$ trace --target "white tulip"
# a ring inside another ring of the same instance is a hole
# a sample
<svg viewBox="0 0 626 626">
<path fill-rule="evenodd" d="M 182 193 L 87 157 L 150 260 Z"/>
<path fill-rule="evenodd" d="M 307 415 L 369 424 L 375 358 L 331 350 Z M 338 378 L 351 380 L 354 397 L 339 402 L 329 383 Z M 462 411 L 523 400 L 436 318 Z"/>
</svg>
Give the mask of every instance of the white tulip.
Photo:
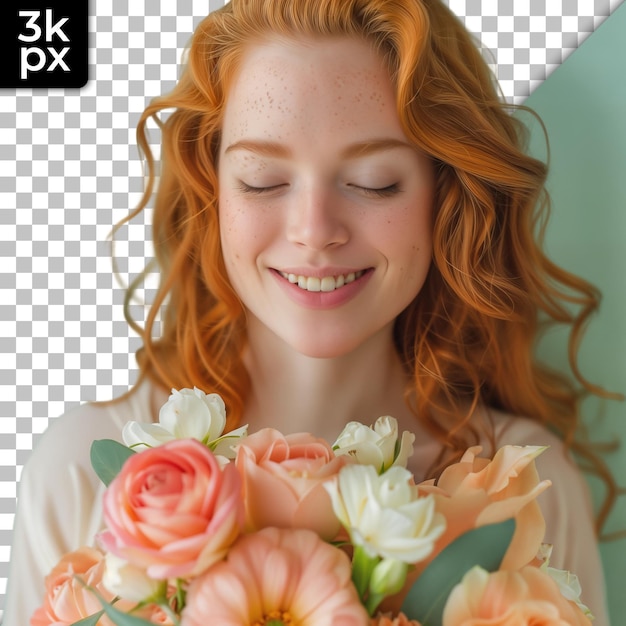
<svg viewBox="0 0 626 626">
<path fill-rule="evenodd" d="M 432 552 L 435 542 L 445 530 L 445 518 L 435 510 L 434 496 L 419 497 L 411 472 L 401 467 L 392 467 L 382 475 L 378 475 L 375 468 L 370 465 L 353 464 L 343 468 L 336 479 L 325 484 L 331 498 L 334 512 L 348 532 L 354 544 L 363 548 L 368 555 L 410 563 L 415 563 L 424 559 Z"/>
<path fill-rule="evenodd" d="M 346 454 L 351 456 L 360 464 L 374 466 L 380 474 L 393 466 L 407 467 L 408 458 L 412 455 L 415 435 L 407 431 L 403 432 L 400 442 L 398 442 L 398 424 L 396 419 L 390 416 L 383 416 L 378 418 L 373 427 L 368 427 L 356 421 L 349 422 L 337 439 L 333 446 L 336 455 Z"/>
<path fill-rule="evenodd" d="M 179 391 L 173 389 L 168 401 L 161 408 L 159 414 L 159 423 L 167 430 L 173 434 L 175 438 L 193 438 L 210 441 L 218 438 L 223 432 L 226 422 L 225 404 L 219 394 L 207 394 L 196 387 L 192 389 L 183 389 Z"/>
<path fill-rule="evenodd" d="M 136 450 L 140 450 L 160 445 L 175 439 L 194 438 L 207 445 L 216 455 L 232 459 L 235 454 L 232 447 L 236 441 L 247 434 L 247 425 L 223 435 L 226 422 L 225 404 L 219 394 L 206 394 L 195 386 L 194 389 L 183 389 L 179 391 L 174 389 L 167 402 L 161 407 L 158 424 L 131 421 L 124 426 L 122 434 L 125 445 Z"/>
<path fill-rule="evenodd" d="M 130 421 L 125 424 L 122 431 L 122 437 L 126 446 L 138 451 L 158 446 L 174 439 L 174 435 L 158 424 L 137 422 L 138 421 Z"/>
<path fill-rule="evenodd" d="M 228 432 L 215 439 L 209 441 L 208 445 L 215 455 L 219 458 L 234 459 L 236 454 L 233 447 L 239 440 L 247 436 L 248 426 L 247 425 Z"/>
<path fill-rule="evenodd" d="M 167 582 L 149 578 L 144 570 L 111 553 L 106 553 L 105 558 L 105 567 L 102 579 L 102 583 L 108 591 L 129 601 L 139 602 L 153 600 L 163 594 Z"/>
</svg>

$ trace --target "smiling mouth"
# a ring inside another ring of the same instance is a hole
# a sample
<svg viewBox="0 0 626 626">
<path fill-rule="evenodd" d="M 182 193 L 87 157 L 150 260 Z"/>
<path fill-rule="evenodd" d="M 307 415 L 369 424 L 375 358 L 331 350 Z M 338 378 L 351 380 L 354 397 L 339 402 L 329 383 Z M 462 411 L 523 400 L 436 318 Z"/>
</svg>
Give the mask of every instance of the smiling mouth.
<svg viewBox="0 0 626 626">
<path fill-rule="evenodd" d="M 331 292 L 341 288 L 353 282 L 365 274 L 365 270 L 361 270 L 344 275 L 319 277 L 315 277 L 279 272 L 281 276 L 304 291 L 315 292 Z"/>
</svg>

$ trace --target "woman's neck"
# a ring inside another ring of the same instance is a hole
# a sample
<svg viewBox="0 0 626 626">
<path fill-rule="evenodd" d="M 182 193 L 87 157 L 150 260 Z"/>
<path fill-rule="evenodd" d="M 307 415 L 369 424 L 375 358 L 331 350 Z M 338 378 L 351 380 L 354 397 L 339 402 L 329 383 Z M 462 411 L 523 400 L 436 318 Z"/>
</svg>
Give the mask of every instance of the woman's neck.
<svg viewBox="0 0 626 626">
<path fill-rule="evenodd" d="M 269 331 L 249 332 L 249 347 L 245 356 L 245 362 L 251 378 L 251 389 L 243 422 L 249 424 L 251 432 L 263 427 L 274 427 L 285 433 L 307 431 L 333 442 L 347 422 L 354 420 L 370 425 L 381 415 L 393 415 L 402 424 L 416 425 L 403 399 L 407 376 L 392 342 L 391 329 L 387 329 L 350 353 L 332 358 L 314 358 L 298 353 Z"/>
</svg>

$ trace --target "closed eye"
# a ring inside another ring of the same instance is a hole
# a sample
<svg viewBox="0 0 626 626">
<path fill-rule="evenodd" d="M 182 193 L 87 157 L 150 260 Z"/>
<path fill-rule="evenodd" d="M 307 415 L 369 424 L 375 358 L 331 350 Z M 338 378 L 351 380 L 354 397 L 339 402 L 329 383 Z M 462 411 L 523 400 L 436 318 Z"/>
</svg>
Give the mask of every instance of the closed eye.
<svg viewBox="0 0 626 626">
<path fill-rule="evenodd" d="M 388 186 L 380 188 L 373 188 L 365 187 L 357 185 L 348 185 L 355 188 L 360 191 L 364 192 L 367 195 L 382 198 L 390 197 L 400 192 L 401 191 L 400 186 L 397 182 Z"/>
<path fill-rule="evenodd" d="M 373 188 L 350 184 L 349 186 L 367 195 L 379 198 L 383 198 L 390 197 L 400 192 L 400 184 L 396 183 L 380 188 Z M 267 194 L 278 190 L 286 186 L 286 184 L 281 184 L 259 187 L 250 185 L 242 181 L 238 181 L 238 190 L 246 194 L 257 195 Z"/>
<path fill-rule="evenodd" d="M 281 184 L 269 186 L 261 187 L 252 186 L 242 181 L 238 181 L 238 187 L 239 191 L 249 194 L 260 195 L 273 192 L 285 186 L 285 184 Z"/>
</svg>

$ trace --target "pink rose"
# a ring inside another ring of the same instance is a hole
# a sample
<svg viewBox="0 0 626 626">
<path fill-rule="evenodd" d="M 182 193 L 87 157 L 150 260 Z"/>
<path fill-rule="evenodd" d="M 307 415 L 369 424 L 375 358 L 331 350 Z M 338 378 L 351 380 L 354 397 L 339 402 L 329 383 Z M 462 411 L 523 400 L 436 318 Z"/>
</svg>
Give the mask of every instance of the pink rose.
<svg viewBox="0 0 626 626">
<path fill-rule="evenodd" d="M 349 460 L 346 456 L 336 456 L 326 441 L 306 433 L 283 435 L 278 430 L 267 428 L 248 436 L 236 448 L 235 464 L 243 479 L 247 529 L 254 530 L 269 526 L 284 528 L 307 528 L 313 530 L 323 539 L 330 540 L 336 537 L 340 529 L 340 524 L 333 511 L 330 497 L 323 484 L 332 479 Z"/>
<path fill-rule="evenodd" d="M 106 601 L 111 601 L 114 597 L 102 584 L 102 576 L 104 569 L 104 556 L 99 550 L 85 547 L 65 555 L 45 579 L 45 594 L 42 606 L 35 611 L 30 621 L 30 626 L 60 626 L 69 625 L 99 612 L 102 607 L 97 597 L 85 587 L 85 583 L 96 589 Z M 129 610 L 136 605 L 120 599 L 116 606 L 122 610 Z M 114 626 L 108 618 L 102 617 L 98 623 L 102 626 Z"/>
<path fill-rule="evenodd" d="M 137 453 L 129 458 L 116 478 L 111 483 L 104 495 L 104 514 L 107 530 L 99 536 L 103 546 L 116 555 L 145 570 L 150 577 L 157 579 L 189 577 L 197 575 L 222 558 L 241 531 L 243 520 L 243 505 L 241 495 L 241 481 L 235 467 L 230 463 L 222 470 L 212 451 L 194 439 L 180 439 Z"/>
<path fill-rule="evenodd" d="M 477 567 L 469 571 L 464 577 L 461 583 L 452 590 L 445 607 L 442 622 L 444 626 L 591 626 L 590 620 L 575 603 L 566 599 L 561 592 L 556 582 L 546 573 L 537 567 L 527 566 L 518 571 L 498 571 L 491 574 Z"/>
</svg>

